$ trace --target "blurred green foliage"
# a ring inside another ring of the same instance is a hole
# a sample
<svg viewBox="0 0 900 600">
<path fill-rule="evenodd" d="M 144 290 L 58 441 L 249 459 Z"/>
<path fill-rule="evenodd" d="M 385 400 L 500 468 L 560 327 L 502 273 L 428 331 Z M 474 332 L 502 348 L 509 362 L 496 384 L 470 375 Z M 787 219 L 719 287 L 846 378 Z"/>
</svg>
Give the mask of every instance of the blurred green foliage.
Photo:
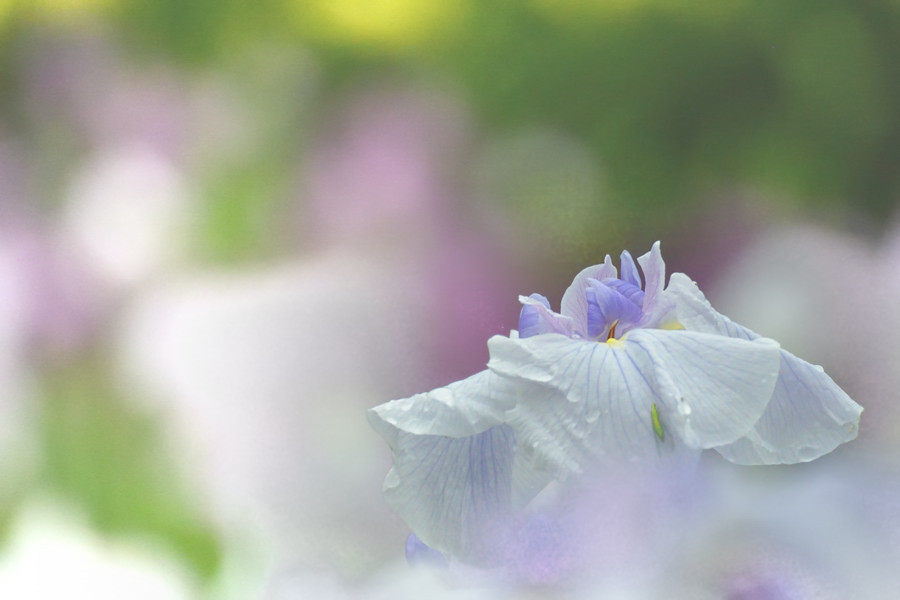
<svg viewBox="0 0 900 600">
<path fill-rule="evenodd" d="M 43 381 L 44 394 L 41 419 L 43 472 L 40 480 L 53 492 L 76 501 L 86 511 L 92 526 L 105 533 L 148 537 L 179 556 L 183 562 L 203 577 L 211 577 L 217 572 L 221 559 L 220 543 L 208 518 L 200 512 L 201 503 L 192 501 L 188 485 L 179 476 L 184 472 L 174 464 L 175 458 L 161 434 L 158 420 L 138 412 L 122 402 L 122 396 L 110 385 L 108 365 L 95 357 L 85 358 L 47 373 Z"/>
<path fill-rule="evenodd" d="M 684 206 L 719 187 L 738 183 L 795 195 L 810 205 L 852 203 L 878 221 L 892 213 L 899 187 L 900 117 L 892 108 L 900 102 L 900 5 L 888 2 L 799 0 L 794 2 L 668 2 L 647 0 L 598 3 L 573 0 L 543 1 L 454 2 L 440 11 L 411 8 L 413 1 L 337 2 L 342 10 L 359 12 L 357 20 L 344 19 L 323 0 L 304 2 L 269 0 L 261 3 L 197 0 L 138 1 L 115 3 L 114 16 L 127 35 L 146 52 L 162 52 L 189 64 L 215 62 L 260 41 L 294 43 L 314 49 L 326 82 L 339 89 L 347 80 L 426 68 L 461 85 L 484 124 L 495 131 L 537 124 L 556 126 L 586 141 L 603 163 L 616 196 L 625 210 L 623 222 L 678 219 Z M 395 40 L 381 23 L 392 16 L 397 24 Z M 368 17 L 372 22 L 370 35 L 356 23 Z M 408 22 L 414 18 L 421 35 L 412 35 Z"/>
</svg>

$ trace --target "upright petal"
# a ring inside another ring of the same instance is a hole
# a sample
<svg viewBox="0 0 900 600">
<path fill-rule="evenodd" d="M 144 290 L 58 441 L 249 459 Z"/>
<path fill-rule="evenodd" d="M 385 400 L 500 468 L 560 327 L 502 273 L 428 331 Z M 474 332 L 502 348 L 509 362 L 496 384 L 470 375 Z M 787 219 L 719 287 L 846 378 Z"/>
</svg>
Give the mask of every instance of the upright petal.
<svg viewBox="0 0 900 600">
<path fill-rule="evenodd" d="M 617 321 L 630 324 L 639 321 L 642 314 L 640 307 L 616 289 L 591 278 L 590 285 L 586 291 L 588 309 L 587 316 L 587 337 L 594 339 L 606 331 Z"/>
<path fill-rule="evenodd" d="M 626 282 L 640 289 L 644 288 L 636 265 L 631 255 L 627 250 L 624 250 L 620 255 L 620 261 L 621 279 Z"/>
<path fill-rule="evenodd" d="M 760 336 L 746 328 L 735 323 L 714 309 L 694 282 L 686 275 L 682 273 L 673 273 L 663 295 L 670 299 L 675 305 L 675 318 L 688 330 L 697 331 L 744 339 L 754 339 Z"/>
<path fill-rule="evenodd" d="M 564 294 L 561 303 L 561 314 L 573 318 L 575 332 L 586 338 L 588 305 L 585 293 L 590 284 L 588 280 L 593 279 L 601 281 L 609 277 L 616 278 L 617 271 L 608 254 L 602 264 L 586 268 L 577 275 Z"/>
<path fill-rule="evenodd" d="M 571 337 L 574 329 L 574 323 L 572 319 L 552 311 L 546 298 L 539 294 L 533 294 L 528 297 L 520 296 L 519 300 L 523 305 L 520 314 L 518 326 L 519 337 L 525 338 L 546 333 L 558 333 Z"/>
<path fill-rule="evenodd" d="M 812 460 L 829 452 L 839 445 L 856 438 L 862 407 L 851 399 L 820 367 L 809 363 L 782 349 L 780 353 L 780 366 L 778 379 L 767 409 L 747 436 L 733 443 L 716 449 L 727 459 L 740 464 L 787 464 Z M 665 292 L 675 302 L 678 321 L 688 330 L 704 331 L 734 338 L 753 340 L 759 337 L 755 332 L 734 322 L 714 310 L 697 286 L 684 274 L 674 273 Z"/>
<path fill-rule="evenodd" d="M 653 312 L 657 305 L 659 297 L 663 290 L 665 283 L 665 264 L 662 258 L 660 248 L 660 242 L 656 241 L 652 246 L 650 251 L 641 256 L 637 259 L 644 276 L 644 292 L 645 292 L 643 309 L 645 313 Z"/>
</svg>

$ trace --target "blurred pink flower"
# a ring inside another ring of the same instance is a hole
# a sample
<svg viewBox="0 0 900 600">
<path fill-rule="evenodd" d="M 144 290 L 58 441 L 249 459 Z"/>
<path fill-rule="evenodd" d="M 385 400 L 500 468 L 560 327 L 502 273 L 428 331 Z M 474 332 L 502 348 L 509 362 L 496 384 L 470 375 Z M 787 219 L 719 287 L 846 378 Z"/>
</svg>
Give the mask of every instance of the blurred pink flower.
<svg viewBox="0 0 900 600">
<path fill-rule="evenodd" d="M 482 342 L 486 334 L 505 333 L 515 323 L 508 316 L 515 307 L 508 248 L 499 232 L 480 220 L 478 212 L 469 203 L 456 178 L 471 144 L 468 139 L 469 126 L 464 110 L 449 97 L 433 91 L 381 90 L 355 96 L 345 109 L 339 111 L 312 152 L 304 171 L 303 193 L 309 233 L 318 248 L 344 247 L 403 267 L 407 277 L 418 280 L 423 299 L 428 336 L 439 341 L 427 345 L 428 359 L 422 367 L 430 383 L 446 383 L 484 365 L 488 357 Z"/>
</svg>

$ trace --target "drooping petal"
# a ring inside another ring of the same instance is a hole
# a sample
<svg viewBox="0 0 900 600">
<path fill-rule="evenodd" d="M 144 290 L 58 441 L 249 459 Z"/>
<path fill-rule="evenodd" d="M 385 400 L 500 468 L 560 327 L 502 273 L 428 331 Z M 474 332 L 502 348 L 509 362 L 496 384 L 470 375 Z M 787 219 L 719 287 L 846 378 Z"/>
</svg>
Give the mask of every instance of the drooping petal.
<svg viewBox="0 0 900 600">
<path fill-rule="evenodd" d="M 517 452 L 516 434 L 503 421 L 505 411 L 514 404 L 516 392 L 512 383 L 488 371 L 483 371 L 460 382 L 406 399 L 393 401 L 371 409 L 368 414 L 371 426 L 389 442 L 393 453 L 393 466 L 384 481 L 385 499 L 421 540 L 431 548 L 454 555 L 465 561 L 488 563 L 498 558 L 490 556 L 506 532 L 511 516 L 552 480 L 553 476 L 531 452 Z"/>
<path fill-rule="evenodd" d="M 519 300 L 523 305 L 520 314 L 518 326 L 518 336 L 524 338 L 546 333 L 557 333 L 572 337 L 574 325 L 572 318 L 553 312 L 550 308 L 549 302 L 543 295 L 533 293 L 530 297 L 520 296 Z"/>
<path fill-rule="evenodd" d="M 856 438 L 862 407 L 853 401 L 821 368 L 782 350 L 780 372 L 774 393 L 767 409 L 748 435 L 731 444 L 715 448 L 719 453 L 732 462 L 749 465 L 770 464 L 788 464 L 810 461 L 830 452 L 839 445 Z"/>
<path fill-rule="evenodd" d="M 658 384 L 674 402 L 673 407 L 683 419 L 683 436 L 686 443 L 691 447 L 711 448 L 741 437 L 756 423 L 765 410 L 777 379 L 780 360 L 780 348 L 775 341 L 764 338 L 751 341 L 686 331 L 636 330 L 629 335 L 625 345 L 636 346 L 646 353 L 655 368 Z"/>
<path fill-rule="evenodd" d="M 856 438 L 862 407 L 851 399 L 820 367 L 809 363 L 782 349 L 780 353 L 780 367 L 778 380 L 766 411 L 747 436 L 731 444 L 716 449 L 730 461 L 742 464 L 788 464 L 812 460 L 829 452 L 839 445 Z M 675 301 L 678 321 L 689 330 L 705 331 L 735 338 L 752 340 L 760 337 L 755 332 L 734 322 L 714 310 L 700 290 L 686 275 L 674 273 L 665 292 Z"/>
<path fill-rule="evenodd" d="M 688 332 L 634 330 L 622 342 L 596 343 L 551 336 L 521 340 L 494 336 L 489 342 L 491 370 L 519 382 L 517 407 L 508 413 L 507 422 L 516 430 L 521 442 L 532 446 L 551 463 L 569 472 L 581 472 L 604 459 L 638 460 L 672 454 L 687 448 L 700 449 L 723 444 L 746 433 L 761 415 L 774 385 L 778 362 L 777 345 L 770 341 L 750 342 Z"/>
<path fill-rule="evenodd" d="M 586 337 L 588 307 L 585 292 L 589 285 L 589 279 L 594 279 L 600 281 L 607 278 L 616 278 L 617 271 L 609 255 L 605 257 L 604 263 L 583 269 L 575 278 L 564 294 L 561 303 L 560 313 L 573 319 L 575 332 L 582 337 Z"/>
<path fill-rule="evenodd" d="M 440 388 L 404 399 L 394 400 L 370 409 L 368 415 L 371 426 L 393 446 L 397 432 L 402 431 L 419 435 L 436 435 L 458 438 L 474 435 L 504 422 L 504 413 L 514 406 L 515 400 L 508 390 L 508 385 L 501 379 L 494 376 L 488 371 L 483 371 L 465 379 Z"/>
<path fill-rule="evenodd" d="M 621 278 L 622 280 L 639 289 L 643 287 L 637 267 L 631 255 L 627 250 L 623 250 L 620 256 L 620 262 Z"/>
<path fill-rule="evenodd" d="M 422 436 L 399 431 L 394 452 L 394 465 L 385 479 L 384 490 L 386 501 L 428 547 L 456 556 L 465 561 L 491 562 L 492 550 L 505 534 L 512 512 L 513 465 L 516 444 L 514 431 L 508 425 L 499 425 L 472 436 L 457 438 L 430 435 Z"/>
</svg>

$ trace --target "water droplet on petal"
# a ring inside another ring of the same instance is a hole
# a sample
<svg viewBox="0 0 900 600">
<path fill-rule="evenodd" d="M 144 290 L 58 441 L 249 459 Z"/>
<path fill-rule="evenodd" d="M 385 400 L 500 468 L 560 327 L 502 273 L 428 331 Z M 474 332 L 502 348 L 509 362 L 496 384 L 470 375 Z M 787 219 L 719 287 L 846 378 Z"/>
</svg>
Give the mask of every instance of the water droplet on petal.
<svg viewBox="0 0 900 600">
<path fill-rule="evenodd" d="M 692 411 L 690 405 L 682 400 L 679 402 L 678 409 L 681 415 L 686 416 L 690 415 Z"/>
<path fill-rule="evenodd" d="M 822 373 L 824 372 L 824 368 L 820 365 L 813 365 L 814 369 L 818 372 Z"/>
</svg>

